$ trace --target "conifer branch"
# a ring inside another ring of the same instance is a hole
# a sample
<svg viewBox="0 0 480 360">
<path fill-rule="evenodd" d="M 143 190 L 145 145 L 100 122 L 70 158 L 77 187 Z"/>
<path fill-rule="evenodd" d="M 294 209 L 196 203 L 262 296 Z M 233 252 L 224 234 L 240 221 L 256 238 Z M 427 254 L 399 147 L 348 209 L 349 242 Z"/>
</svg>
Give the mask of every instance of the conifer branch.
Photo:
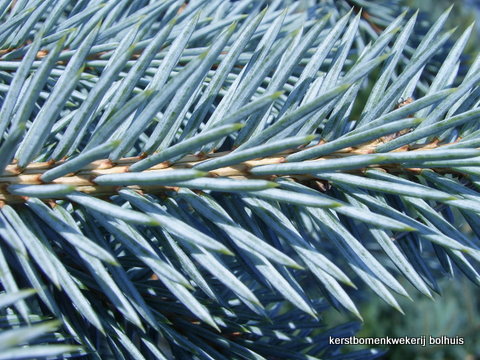
<svg viewBox="0 0 480 360">
<path fill-rule="evenodd" d="M 16 163 L 8 165 L 0 176 L 0 202 L 4 204 L 15 204 L 25 202 L 28 197 L 10 194 L 8 190 L 8 185 L 33 185 L 52 184 L 72 186 L 72 191 L 77 191 L 98 197 L 106 198 L 117 193 L 121 186 L 107 186 L 95 183 L 95 178 L 102 175 L 120 174 L 129 172 L 129 167 L 139 162 L 145 156 L 121 158 L 114 162 L 108 159 L 101 159 L 92 162 L 78 171 L 61 176 L 50 182 L 45 182 L 40 178 L 45 172 L 65 163 L 67 159 L 56 162 L 38 162 L 27 165 L 24 169 L 20 169 Z M 305 149 L 297 149 L 284 150 L 276 155 L 244 161 L 235 165 L 217 168 L 206 173 L 204 177 L 223 177 L 235 179 L 258 179 L 273 180 L 279 176 L 289 178 L 302 183 L 311 183 L 320 179 L 308 174 L 273 175 L 254 175 L 249 171 L 256 166 L 278 164 L 285 162 L 285 157 Z M 228 151 L 207 154 L 187 155 L 171 164 L 168 160 L 141 172 L 143 173 L 168 171 L 193 168 L 209 159 L 215 159 L 232 153 Z M 318 158 L 310 159 L 316 161 L 346 158 L 354 158 L 359 155 L 374 154 L 377 146 L 396 137 L 386 136 L 355 147 L 349 147 Z M 396 163 L 390 164 L 373 164 L 355 169 L 347 170 L 347 173 L 363 174 L 367 169 L 374 169 L 394 174 L 403 173 L 419 174 L 424 169 Z M 179 187 L 159 184 L 146 186 L 136 185 L 128 186 L 140 192 L 157 194 L 169 191 L 176 191 Z M 395 150 L 397 152 L 417 151 L 437 149 L 449 144 L 439 144 L 438 139 L 428 144 L 409 146 L 404 146 Z M 466 175 L 456 170 L 443 166 L 438 168 L 434 167 L 428 169 L 443 174 L 449 174 Z M 326 144 L 322 140 L 319 145 Z M 62 194 L 62 199 L 67 194 Z M 47 201 L 56 199 L 52 198 Z"/>
</svg>

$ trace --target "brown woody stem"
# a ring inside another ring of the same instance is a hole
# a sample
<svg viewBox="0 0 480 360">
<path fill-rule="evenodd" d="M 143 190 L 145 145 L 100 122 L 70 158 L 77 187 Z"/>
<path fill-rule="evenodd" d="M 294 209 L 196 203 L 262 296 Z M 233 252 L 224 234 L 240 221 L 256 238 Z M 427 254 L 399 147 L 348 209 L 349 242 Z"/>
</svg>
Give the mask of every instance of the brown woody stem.
<svg viewBox="0 0 480 360">
<path fill-rule="evenodd" d="M 142 159 L 142 157 L 131 157 L 118 160 L 115 164 L 107 159 L 95 161 L 78 171 L 55 179 L 51 184 L 58 184 L 73 185 L 78 191 L 98 197 L 107 197 L 116 193 L 119 187 L 95 184 L 95 178 L 100 175 L 124 173 L 128 171 L 129 166 Z M 30 185 L 43 184 L 40 178 L 44 172 L 63 163 L 65 161 L 54 162 L 42 162 L 32 163 L 22 170 L 15 164 L 10 164 L 0 176 L 0 204 L 11 204 L 25 202 L 25 197 L 10 194 L 7 189 L 9 185 L 14 184 Z M 209 177 L 215 177 L 271 179 L 276 176 L 254 176 L 248 171 L 253 167 L 263 165 L 282 163 L 285 155 L 299 151 L 301 149 L 294 149 L 272 156 L 246 161 L 236 165 L 219 168 L 209 172 Z M 195 155 L 188 155 L 173 164 L 166 162 L 156 165 L 145 171 L 170 171 L 175 169 L 190 168 L 206 159 L 225 156 L 229 152 L 220 152 L 201 156 Z M 356 148 L 346 148 L 315 160 L 319 161 L 328 159 L 372 153 L 377 145 L 383 142 L 381 138 Z M 397 173 L 401 172 L 418 173 L 422 169 L 406 168 L 396 164 L 382 165 L 375 165 L 367 167 L 381 169 L 390 173 Z M 150 193 L 160 193 L 177 189 L 169 186 L 129 186 L 131 188 Z M 404 147 L 395 151 L 415 151 L 439 147 L 438 141 L 425 145 L 412 149 Z M 315 180 L 313 176 L 307 175 L 290 175 L 289 177 L 301 182 Z M 361 173 L 367 169 L 358 169 L 350 172 Z M 437 170 L 443 172 L 453 172 L 446 168 Z"/>
</svg>

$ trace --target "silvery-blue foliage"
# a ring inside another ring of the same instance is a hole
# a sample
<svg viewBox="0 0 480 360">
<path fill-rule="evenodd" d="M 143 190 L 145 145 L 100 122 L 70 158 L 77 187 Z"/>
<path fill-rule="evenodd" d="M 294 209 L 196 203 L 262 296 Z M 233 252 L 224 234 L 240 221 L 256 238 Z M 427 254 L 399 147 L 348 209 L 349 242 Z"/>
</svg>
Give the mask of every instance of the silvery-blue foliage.
<svg viewBox="0 0 480 360">
<path fill-rule="evenodd" d="M 479 265 L 480 207 L 479 178 L 480 56 L 467 68 L 463 54 L 473 26 L 455 39 L 444 28 L 448 10 L 426 29 L 417 23 L 417 12 L 401 7 L 400 1 L 180 0 L 0 0 L 0 256 L 1 358 L 188 359 L 373 359 L 383 354 L 373 349 L 346 353 L 328 341 L 330 336 L 347 337 L 357 333 L 362 317 L 358 309 L 358 296 L 369 289 L 399 312 L 398 296 L 410 297 L 399 278 L 405 279 L 427 298 L 440 291 L 437 281 L 444 273 L 461 274 L 480 285 Z M 322 313 L 333 307 L 351 314 L 353 322 L 336 327 L 322 321 Z"/>
</svg>

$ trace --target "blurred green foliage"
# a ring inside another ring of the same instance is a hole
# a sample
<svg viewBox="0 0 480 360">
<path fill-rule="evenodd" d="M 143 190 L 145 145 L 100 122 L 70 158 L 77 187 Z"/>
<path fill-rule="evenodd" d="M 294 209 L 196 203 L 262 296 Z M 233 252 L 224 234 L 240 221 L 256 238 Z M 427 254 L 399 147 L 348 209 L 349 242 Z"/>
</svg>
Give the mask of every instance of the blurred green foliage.
<svg viewBox="0 0 480 360">
<path fill-rule="evenodd" d="M 452 11 L 447 22 L 447 28 L 459 27 L 456 33 L 457 38 L 473 21 L 476 25 L 476 31 L 474 32 L 466 49 L 466 53 L 472 55 L 478 53 L 480 41 L 480 1 L 476 0 L 455 0 L 451 1 L 443 0 L 405 0 L 405 5 L 415 9 L 418 8 L 425 16 L 426 20 L 436 19 L 442 12 L 450 6 L 453 5 Z"/>
<path fill-rule="evenodd" d="M 464 337 L 465 345 L 443 346 L 429 345 L 425 347 L 417 346 L 397 346 L 390 348 L 389 359 L 396 360 L 410 359 L 427 360 L 453 360 L 460 359 L 471 360 L 477 358 L 480 354 L 480 290 L 467 279 L 461 278 L 456 281 L 445 281 L 442 285 L 443 294 L 436 296 L 434 301 L 421 296 L 416 292 L 412 292 L 414 303 L 404 298 L 401 304 L 405 311 L 405 315 L 393 311 L 379 301 L 371 302 L 365 305 L 362 313 L 365 317 L 365 326 L 359 336 L 391 336 L 395 337 L 408 336 L 415 337 L 424 335 L 437 337 L 442 336 L 453 337 L 457 336 Z"/>
<path fill-rule="evenodd" d="M 467 279 L 459 277 L 454 280 L 446 279 L 440 283 L 443 293 L 435 295 L 434 300 L 425 297 L 412 289 L 412 301 L 404 298 L 398 300 L 406 315 L 394 310 L 381 300 L 372 296 L 365 301 L 360 311 L 365 319 L 361 331 L 356 335 L 359 337 L 418 337 L 423 335 L 436 337 L 445 336 L 452 337 L 459 336 L 464 338 L 465 344 L 446 346 L 428 344 L 424 347 L 416 345 L 399 345 L 391 346 L 384 358 L 392 360 L 402 360 L 406 359 L 419 360 L 471 360 L 480 359 L 480 289 Z M 327 322 L 340 324 L 346 320 L 343 314 L 331 312 Z M 356 346 L 346 346 L 344 351 L 349 351 L 368 347 Z M 404 284 L 408 288 L 408 284 Z"/>
</svg>

